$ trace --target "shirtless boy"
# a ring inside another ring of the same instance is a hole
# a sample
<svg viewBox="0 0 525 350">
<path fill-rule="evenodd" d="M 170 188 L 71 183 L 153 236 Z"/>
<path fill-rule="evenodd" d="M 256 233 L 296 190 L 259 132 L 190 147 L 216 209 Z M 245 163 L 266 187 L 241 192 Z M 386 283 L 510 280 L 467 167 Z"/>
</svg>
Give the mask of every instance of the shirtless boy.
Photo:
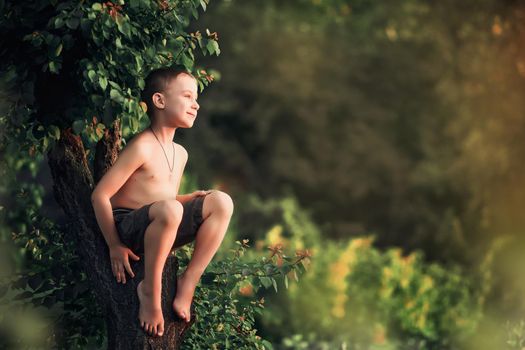
<svg viewBox="0 0 525 350">
<path fill-rule="evenodd" d="M 197 102 L 197 80 L 182 67 L 156 69 L 148 75 L 142 97 L 146 103 L 151 125 L 131 139 L 120 153 L 116 162 L 101 179 L 94 190 L 91 197 L 96 218 L 109 248 L 112 271 L 118 283 L 126 283 L 126 271 L 133 279 L 134 275 L 128 258 L 139 260 L 139 255 L 143 250 L 145 262 L 144 279 L 138 283 L 137 290 L 140 303 L 139 318 L 141 326 L 148 334 L 161 336 L 164 332 L 164 320 L 161 308 L 161 280 L 163 268 L 170 251 L 195 240 L 193 255 L 186 270 L 178 277 L 177 295 L 173 301 L 173 308 L 176 314 L 186 322 L 190 322 L 190 308 L 195 288 L 201 276 L 222 242 L 233 212 L 233 201 L 229 195 L 219 190 L 205 191 L 196 191 L 190 194 L 178 195 L 179 185 L 189 155 L 184 147 L 172 141 L 177 128 L 192 128 L 200 106 Z"/>
</svg>

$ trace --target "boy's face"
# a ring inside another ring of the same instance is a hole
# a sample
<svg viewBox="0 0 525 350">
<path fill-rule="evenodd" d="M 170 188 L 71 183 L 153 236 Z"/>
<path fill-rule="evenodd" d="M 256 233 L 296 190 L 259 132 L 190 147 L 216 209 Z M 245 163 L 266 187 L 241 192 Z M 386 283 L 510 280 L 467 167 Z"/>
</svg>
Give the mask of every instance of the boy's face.
<svg viewBox="0 0 525 350">
<path fill-rule="evenodd" d="M 197 112 L 200 107 L 197 101 L 197 82 L 193 77 L 187 74 L 181 73 L 175 79 L 171 79 L 164 91 L 153 95 L 153 100 L 157 108 L 161 110 L 160 112 L 166 116 L 165 120 L 170 126 L 177 127 L 191 127 L 197 115 Z"/>
</svg>

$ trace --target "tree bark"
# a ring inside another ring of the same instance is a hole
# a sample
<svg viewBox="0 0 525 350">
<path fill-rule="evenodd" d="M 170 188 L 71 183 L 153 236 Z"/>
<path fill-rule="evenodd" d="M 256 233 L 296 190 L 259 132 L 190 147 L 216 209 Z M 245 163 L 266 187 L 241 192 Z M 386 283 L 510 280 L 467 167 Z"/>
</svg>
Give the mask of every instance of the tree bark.
<svg viewBox="0 0 525 350">
<path fill-rule="evenodd" d="M 91 193 L 95 185 L 81 137 L 73 134 L 69 128 L 61 131 L 61 138 L 48 153 L 48 161 L 53 179 L 53 189 L 55 198 L 69 219 L 76 224 L 76 229 L 66 233 L 69 239 L 74 239 L 85 272 L 92 287 L 106 314 L 108 349 L 178 349 L 188 328 L 195 322 L 194 308 L 191 312 L 191 321 L 187 323 L 177 317 L 172 308 L 172 302 L 176 294 L 178 262 L 174 254 L 170 254 L 164 267 L 162 279 L 162 308 L 165 321 L 165 329 L 163 337 L 151 337 L 144 332 L 140 326 L 138 318 L 139 302 L 136 290 L 137 285 L 144 277 L 144 255 L 139 261 L 129 260 L 135 274 L 135 278 L 128 278 L 126 284 L 117 283 L 110 266 L 109 250 L 97 223 L 91 201 Z M 104 136 L 97 145 L 94 166 L 94 172 L 97 183 L 117 158 L 121 141 L 119 120 L 105 130 Z"/>
</svg>

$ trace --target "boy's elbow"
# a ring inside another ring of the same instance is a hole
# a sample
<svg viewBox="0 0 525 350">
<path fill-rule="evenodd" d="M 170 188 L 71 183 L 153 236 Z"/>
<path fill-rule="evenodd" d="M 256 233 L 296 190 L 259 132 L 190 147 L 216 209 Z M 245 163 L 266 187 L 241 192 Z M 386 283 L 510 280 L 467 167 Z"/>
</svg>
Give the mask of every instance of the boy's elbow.
<svg viewBox="0 0 525 350">
<path fill-rule="evenodd" d="M 91 201 L 92 203 L 96 202 L 101 198 L 101 194 L 98 191 L 94 190 L 91 195 Z"/>
<path fill-rule="evenodd" d="M 93 204 L 97 201 L 97 197 L 98 198 L 96 193 L 94 191 L 91 195 L 91 201 Z"/>
</svg>

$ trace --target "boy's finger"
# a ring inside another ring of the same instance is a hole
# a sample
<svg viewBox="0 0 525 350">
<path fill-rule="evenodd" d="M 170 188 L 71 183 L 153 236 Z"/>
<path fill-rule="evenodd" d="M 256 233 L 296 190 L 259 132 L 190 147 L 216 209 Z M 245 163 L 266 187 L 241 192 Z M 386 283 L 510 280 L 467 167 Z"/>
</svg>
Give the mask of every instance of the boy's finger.
<svg viewBox="0 0 525 350">
<path fill-rule="evenodd" d="M 140 257 L 130 250 L 130 255 L 133 259 L 138 261 L 139 259 L 140 261 Z"/>
<path fill-rule="evenodd" d="M 135 277 L 130 265 L 129 266 L 129 262 L 126 262 L 125 265 L 125 267 L 127 271 L 131 277 Z"/>
<path fill-rule="evenodd" d="M 126 283 L 124 268 L 122 262 L 119 267 L 119 270 L 121 278 L 122 283 Z"/>
</svg>

